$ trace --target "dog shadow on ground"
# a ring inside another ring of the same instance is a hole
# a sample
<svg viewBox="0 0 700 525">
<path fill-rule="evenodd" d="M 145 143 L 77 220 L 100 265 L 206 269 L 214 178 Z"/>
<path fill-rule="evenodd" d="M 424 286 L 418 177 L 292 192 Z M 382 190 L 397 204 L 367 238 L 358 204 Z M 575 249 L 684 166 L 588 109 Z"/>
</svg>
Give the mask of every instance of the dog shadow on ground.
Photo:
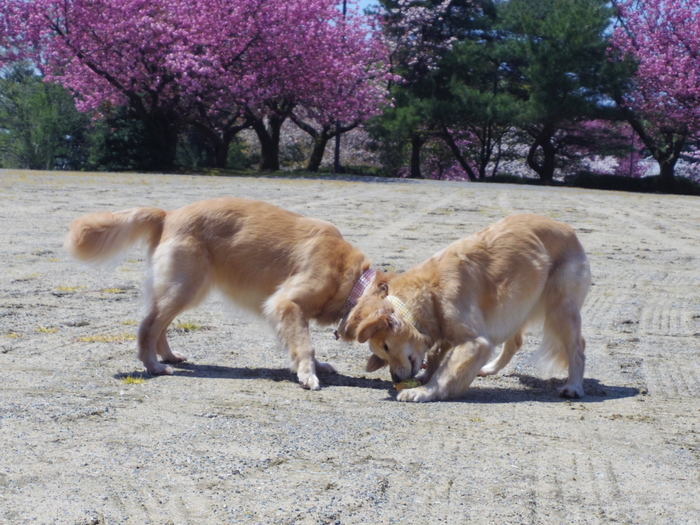
<svg viewBox="0 0 700 525">
<path fill-rule="evenodd" d="M 570 400 L 557 396 L 557 389 L 565 384 L 565 380 L 556 378 L 544 379 L 526 374 L 512 373 L 501 377 L 517 378 L 520 384 L 517 388 L 506 386 L 486 386 L 478 378 L 463 396 L 442 402 L 475 403 L 492 403 L 543 402 L 565 402 Z M 286 368 L 246 367 L 234 367 L 198 364 L 185 362 L 172 365 L 174 369 L 174 376 L 182 376 L 202 378 L 221 378 L 238 380 L 255 379 L 265 379 L 274 381 L 296 383 L 296 375 Z M 583 398 L 571 400 L 582 403 L 599 403 L 609 400 L 633 397 L 647 394 L 646 390 L 627 386 L 607 385 L 594 378 L 584 379 L 583 386 L 586 394 Z M 393 383 L 385 379 L 348 376 L 340 373 L 318 375 L 323 387 L 347 387 L 386 390 L 389 395 L 386 400 L 395 400 L 398 392 L 393 389 Z M 144 372 L 133 372 L 114 375 L 117 380 L 129 377 L 149 380 L 159 376 L 152 376 Z"/>
<path fill-rule="evenodd" d="M 462 397 L 448 401 L 468 403 L 485 403 L 544 402 L 562 402 L 573 401 L 579 403 L 599 403 L 609 400 L 633 397 L 640 395 L 646 395 L 646 391 L 635 387 L 603 384 L 599 380 L 591 378 L 584 379 L 583 384 L 585 396 L 579 399 L 569 399 L 558 396 L 557 389 L 565 384 L 565 380 L 554 378 L 545 379 L 521 373 L 513 373 L 502 376 L 510 378 L 517 378 L 520 383 L 519 387 L 500 386 L 486 386 L 477 379 L 469 390 Z"/>
<path fill-rule="evenodd" d="M 287 368 L 243 367 L 232 367 L 226 366 L 197 364 L 184 362 L 170 365 L 174 368 L 173 376 L 184 376 L 208 379 L 213 378 L 236 379 L 240 380 L 251 379 L 266 379 L 278 382 L 286 382 L 297 383 L 297 376 Z M 378 378 L 371 378 L 347 376 L 339 373 L 319 374 L 319 378 L 322 388 L 332 386 L 378 389 L 389 390 L 392 386 L 392 382 Z M 153 379 L 159 376 L 152 376 L 142 371 L 137 372 L 123 373 L 115 375 L 116 380 L 131 377 L 147 380 Z"/>
</svg>

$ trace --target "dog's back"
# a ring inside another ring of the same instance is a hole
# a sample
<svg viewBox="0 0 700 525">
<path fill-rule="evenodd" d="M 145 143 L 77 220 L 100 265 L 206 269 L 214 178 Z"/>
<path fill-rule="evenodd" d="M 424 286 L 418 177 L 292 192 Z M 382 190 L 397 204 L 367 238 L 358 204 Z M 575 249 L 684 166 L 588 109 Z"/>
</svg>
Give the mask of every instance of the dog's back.
<svg viewBox="0 0 700 525">
<path fill-rule="evenodd" d="M 322 276 L 329 265 L 337 265 L 338 258 L 351 257 L 355 251 L 342 237 L 337 228 L 327 222 L 302 216 L 264 202 L 233 198 L 221 198 L 196 203 L 169 213 L 165 221 L 161 244 L 156 251 L 156 258 L 173 249 L 181 256 L 195 252 L 204 257 L 196 257 L 199 264 L 209 269 L 213 282 L 234 298 L 245 294 L 248 289 L 253 288 L 264 297 L 271 295 L 283 281 L 296 274 L 315 271 Z"/>
</svg>

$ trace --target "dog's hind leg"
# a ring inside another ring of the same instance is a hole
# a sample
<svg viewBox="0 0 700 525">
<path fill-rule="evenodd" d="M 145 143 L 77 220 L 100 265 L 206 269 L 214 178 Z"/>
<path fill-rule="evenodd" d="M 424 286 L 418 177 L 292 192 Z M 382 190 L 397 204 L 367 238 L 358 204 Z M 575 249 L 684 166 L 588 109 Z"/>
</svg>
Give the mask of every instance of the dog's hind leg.
<svg viewBox="0 0 700 525">
<path fill-rule="evenodd" d="M 164 331 L 164 324 L 159 318 L 158 312 L 155 305 L 152 305 L 150 311 L 143 320 L 140 325 L 138 333 L 138 356 L 146 368 L 149 374 L 154 375 L 171 375 L 173 372 L 172 368 L 159 362 L 157 358 L 157 344 L 159 339 Z"/>
<path fill-rule="evenodd" d="M 555 367 L 568 368 L 568 378 L 564 386 L 559 389 L 559 395 L 569 398 L 579 398 L 584 396 L 583 383 L 585 364 L 585 341 L 581 332 L 582 322 L 580 312 L 590 285 L 591 277 L 589 266 L 585 256 L 573 259 L 562 266 L 560 270 L 552 277 L 545 294 L 545 313 L 543 334 L 540 352 L 542 357 Z"/>
<path fill-rule="evenodd" d="M 498 372 L 509 363 L 512 358 L 522 346 L 523 342 L 523 328 L 511 338 L 505 342 L 501 351 L 497 357 L 486 365 L 482 367 L 478 374 L 480 376 L 487 376 L 496 374 Z"/>
<path fill-rule="evenodd" d="M 584 396 L 583 383 L 583 378 L 585 366 L 585 338 L 579 335 L 578 340 L 567 349 L 569 364 L 568 369 L 569 373 L 567 383 L 559 389 L 559 393 L 562 397 L 573 398 L 579 398 Z"/>
<path fill-rule="evenodd" d="M 577 307 L 571 305 L 561 307 L 547 313 L 545 320 L 542 346 L 544 351 L 549 354 L 544 356 L 554 363 L 559 362 L 566 365 L 568 372 L 568 378 L 564 386 L 557 390 L 560 396 L 570 398 L 579 398 L 584 397 L 583 380 L 585 365 L 585 340 L 581 334 L 581 317 Z"/>
<path fill-rule="evenodd" d="M 166 335 L 168 327 L 175 317 L 182 312 L 199 304 L 205 297 L 209 289 L 207 281 L 208 270 L 203 267 L 201 259 L 190 249 L 175 249 L 169 248 L 156 253 L 153 258 L 152 275 L 147 286 L 149 298 L 148 313 L 140 325 L 138 338 L 139 358 L 144 364 L 151 375 L 172 374 L 172 368 L 160 363 L 157 356 L 160 355 L 164 362 L 175 363 L 185 361 L 187 357 L 170 349 Z"/>
<path fill-rule="evenodd" d="M 186 355 L 179 352 L 172 351 L 167 340 L 166 333 L 167 335 L 167 328 L 175 317 L 165 324 L 166 328 L 162 330 L 156 344 L 156 349 L 157 353 L 165 363 L 179 363 L 187 360 L 188 359 Z"/>
</svg>

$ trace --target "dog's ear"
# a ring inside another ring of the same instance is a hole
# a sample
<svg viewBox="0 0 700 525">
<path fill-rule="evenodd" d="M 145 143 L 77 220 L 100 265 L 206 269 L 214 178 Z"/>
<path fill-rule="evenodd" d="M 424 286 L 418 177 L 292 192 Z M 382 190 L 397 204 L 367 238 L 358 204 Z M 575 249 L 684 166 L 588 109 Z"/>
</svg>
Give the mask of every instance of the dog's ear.
<svg viewBox="0 0 700 525">
<path fill-rule="evenodd" d="M 382 300 L 374 295 L 360 298 L 357 305 L 348 312 L 341 320 L 336 333 L 338 337 L 346 341 L 352 341 L 356 340 L 361 329 L 360 326 L 367 320 L 368 316 L 371 318 L 372 314 L 382 308 Z"/>
<path fill-rule="evenodd" d="M 373 372 L 382 368 L 388 365 L 387 361 L 379 357 L 374 354 L 372 354 L 367 360 L 365 371 L 368 372 Z"/>
<path fill-rule="evenodd" d="M 364 343 L 377 333 L 391 329 L 393 326 L 391 314 L 387 309 L 382 309 L 377 311 L 361 322 L 357 328 L 357 339 L 359 343 Z"/>
<path fill-rule="evenodd" d="M 389 294 L 389 281 L 395 276 L 392 274 L 385 274 L 381 272 L 377 272 L 376 280 L 377 292 L 378 295 L 383 298 Z"/>
</svg>

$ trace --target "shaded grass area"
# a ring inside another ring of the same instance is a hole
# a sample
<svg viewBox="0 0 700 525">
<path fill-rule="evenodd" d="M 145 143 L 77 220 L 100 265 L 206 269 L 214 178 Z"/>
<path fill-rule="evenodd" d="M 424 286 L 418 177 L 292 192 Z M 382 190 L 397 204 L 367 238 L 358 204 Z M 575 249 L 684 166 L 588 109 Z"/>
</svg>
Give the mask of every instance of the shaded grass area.
<svg viewBox="0 0 700 525">
<path fill-rule="evenodd" d="M 668 189 L 665 188 L 660 176 L 652 176 L 640 178 L 634 178 L 611 175 L 600 175 L 589 173 L 582 173 L 564 180 L 567 186 L 593 189 L 622 191 L 642 193 L 664 193 L 682 195 L 689 195 L 700 196 L 700 184 L 687 178 L 680 177 L 676 177 L 672 188 Z"/>
<path fill-rule="evenodd" d="M 564 180 L 543 181 L 539 179 L 506 174 L 493 176 L 476 181 L 478 183 L 498 183 L 562 187 L 574 187 L 590 189 L 643 193 L 672 194 L 681 195 L 700 196 L 700 183 L 691 180 L 683 177 L 676 177 L 672 188 L 665 188 L 660 176 L 652 176 L 640 178 L 635 178 L 612 175 L 604 175 L 587 172 L 582 172 L 575 175 L 565 177 Z M 401 182 L 411 180 L 390 176 L 380 168 L 362 166 L 344 166 L 342 174 L 336 174 L 329 168 L 319 170 L 319 172 L 310 172 L 303 170 L 279 171 L 262 172 L 256 169 L 237 170 L 210 168 L 179 170 L 174 174 L 209 176 L 216 177 L 247 177 L 324 179 L 330 177 L 352 177 L 360 180 L 364 177 L 385 179 L 388 183 L 390 181 Z"/>
<path fill-rule="evenodd" d="M 634 178 L 611 175 L 603 175 L 584 172 L 576 175 L 565 177 L 565 179 L 546 182 L 539 179 L 507 175 L 500 175 L 489 177 L 477 182 L 518 184 L 542 186 L 559 186 L 624 192 L 670 194 L 700 196 L 700 184 L 689 179 L 681 177 L 676 177 L 673 188 L 666 189 L 659 176 L 652 176 L 640 178 Z"/>
</svg>

